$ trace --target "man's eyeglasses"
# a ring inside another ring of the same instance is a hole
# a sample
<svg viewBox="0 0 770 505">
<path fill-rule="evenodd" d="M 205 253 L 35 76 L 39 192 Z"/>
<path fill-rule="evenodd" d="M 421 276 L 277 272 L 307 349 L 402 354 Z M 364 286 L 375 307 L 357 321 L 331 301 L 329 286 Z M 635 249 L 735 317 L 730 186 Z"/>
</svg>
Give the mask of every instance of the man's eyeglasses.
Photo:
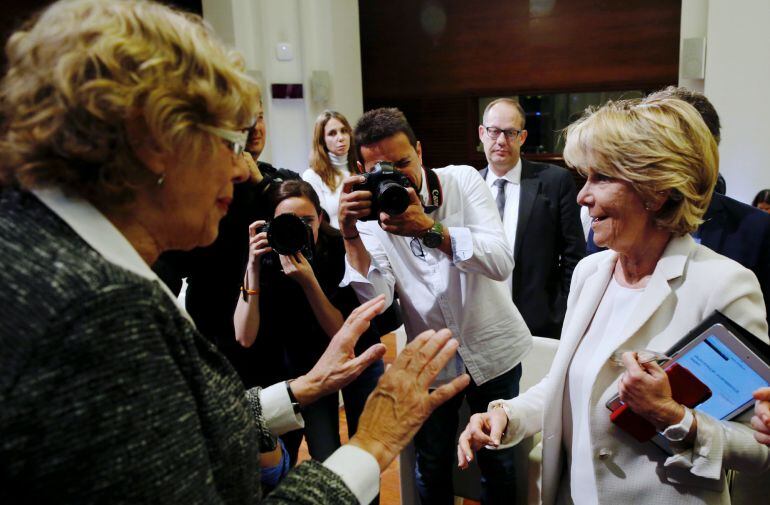
<svg viewBox="0 0 770 505">
<path fill-rule="evenodd" d="M 497 140 L 501 133 L 503 133 L 507 140 L 514 140 L 524 130 L 512 129 L 501 129 L 494 127 L 489 127 L 482 125 L 486 132 L 489 137 L 493 140 Z"/>
<path fill-rule="evenodd" d="M 228 130 L 216 127 L 205 125 L 198 125 L 198 128 L 202 130 L 215 135 L 223 139 L 231 148 L 235 156 L 240 156 L 245 149 L 249 133 L 249 129 L 238 131 Z"/>
<path fill-rule="evenodd" d="M 415 257 L 425 260 L 425 254 L 419 239 L 417 237 L 413 237 L 409 244 L 411 251 Z"/>
</svg>

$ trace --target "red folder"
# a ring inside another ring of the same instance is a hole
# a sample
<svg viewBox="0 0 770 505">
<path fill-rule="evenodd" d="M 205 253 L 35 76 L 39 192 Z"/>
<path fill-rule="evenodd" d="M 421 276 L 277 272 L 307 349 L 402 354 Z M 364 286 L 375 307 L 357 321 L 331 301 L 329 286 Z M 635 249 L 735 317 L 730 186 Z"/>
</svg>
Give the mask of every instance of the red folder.
<svg viewBox="0 0 770 505">
<path fill-rule="evenodd" d="M 711 397 L 712 393 L 710 389 L 686 368 L 675 363 L 666 369 L 672 391 L 672 396 L 675 401 L 688 407 L 692 408 L 702 403 Z M 610 420 L 619 427 L 630 434 L 640 442 L 645 442 L 651 439 L 657 432 L 653 424 L 631 410 L 628 405 L 624 404 L 610 414 Z"/>
</svg>

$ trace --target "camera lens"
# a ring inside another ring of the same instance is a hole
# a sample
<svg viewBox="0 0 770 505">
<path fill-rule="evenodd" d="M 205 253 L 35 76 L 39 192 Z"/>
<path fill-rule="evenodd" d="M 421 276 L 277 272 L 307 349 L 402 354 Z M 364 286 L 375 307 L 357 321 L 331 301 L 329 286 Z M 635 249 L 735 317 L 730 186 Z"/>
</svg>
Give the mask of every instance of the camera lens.
<svg viewBox="0 0 770 505">
<path fill-rule="evenodd" d="M 409 196 L 406 188 L 394 181 L 387 180 L 380 183 L 379 188 L 379 195 L 378 200 L 380 209 L 384 212 L 390 215 L 400 215 L 406 210 L 409 204 Z"/>
<path fill-rule="evenodd" d="M 268 234 L 268 242 L 275 252 L 282 255 L 290 255 L 295 254 L 301 250 L 307 243 L 308 238 L 307 225 L 297 216 L 290 213 L 279 215 L 272 220 Z"/>
</svg>

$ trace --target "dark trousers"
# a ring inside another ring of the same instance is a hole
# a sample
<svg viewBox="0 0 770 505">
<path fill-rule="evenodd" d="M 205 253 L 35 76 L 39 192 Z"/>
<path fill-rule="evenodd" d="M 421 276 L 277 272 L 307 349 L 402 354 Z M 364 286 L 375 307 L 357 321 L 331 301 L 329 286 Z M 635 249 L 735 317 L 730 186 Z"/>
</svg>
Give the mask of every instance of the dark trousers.
<svg viewBox="0 0 770 505">
<path fill-rule="evenodd" d="M 457 441 L 458 415 L 463 399 L 467 399 L 471 413 L 486 412 L 489 402 L 498 399 L 508 399 L 518 396 L 522 369 L 520 364 L 511 370 L 479 386 L 473 382 L 462 392 L 435 410 L 415 436 L 414 441 L 416 452 L 416 481 L 422 505 L 452 505 L 454 496 L 452 481 L 452 471 L 457 462 Z M 510 504 L 515 498 L 515 473 L 513 448 L 499 450 L 479 450 L 476 454 L 481 473 L 481 501 L 483 505 Z"/>
</svg>

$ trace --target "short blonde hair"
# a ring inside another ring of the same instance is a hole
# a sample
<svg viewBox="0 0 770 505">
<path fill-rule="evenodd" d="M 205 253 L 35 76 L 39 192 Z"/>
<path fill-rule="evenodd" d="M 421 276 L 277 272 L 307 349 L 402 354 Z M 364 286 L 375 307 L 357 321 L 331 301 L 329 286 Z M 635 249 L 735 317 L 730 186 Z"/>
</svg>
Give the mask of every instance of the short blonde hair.
<svg viewBox="0 0 770 505">
<path fill-rule="evenodd" d="M 608 176 L 628 181 L 646 203 L 659 200 L 661 195 L 667 193 L 667 199 L 655 216 L 656 225 L 678 236 L 694 231 L 702 222 L 702 218 L 709 204 L 718 175 L 718 155 L 717 144 L 698 112 L 692 105 L 675 98 L 650 98 L 609 102 L 597 109 L 588 109 L 583 117 L 566 129 L 565 161 L 584 175 L 590 170 Z"/>
<path fill-rule="evenodd" d="M 182 160 L 213 148 L 218 138 L 197 128 L 200 124 L 236 130 L 249 127 L 259 107 L 259 87 L 241 71 L 238 56 L 224 47 L 200 18 L 153 2 L 138 0 L 76 0 L 57 2 L 9 38 L 6 47 L 8 70 L 0 86 L 0 182 L 29 188 L 52 185 L 93 200 L 118 204 L 130 201 L 151 174 L 135 157 L 126 137 L 126 121 L 142 119 L 151 138 L 163 152 L 177 152 Z"/>
</svg>

